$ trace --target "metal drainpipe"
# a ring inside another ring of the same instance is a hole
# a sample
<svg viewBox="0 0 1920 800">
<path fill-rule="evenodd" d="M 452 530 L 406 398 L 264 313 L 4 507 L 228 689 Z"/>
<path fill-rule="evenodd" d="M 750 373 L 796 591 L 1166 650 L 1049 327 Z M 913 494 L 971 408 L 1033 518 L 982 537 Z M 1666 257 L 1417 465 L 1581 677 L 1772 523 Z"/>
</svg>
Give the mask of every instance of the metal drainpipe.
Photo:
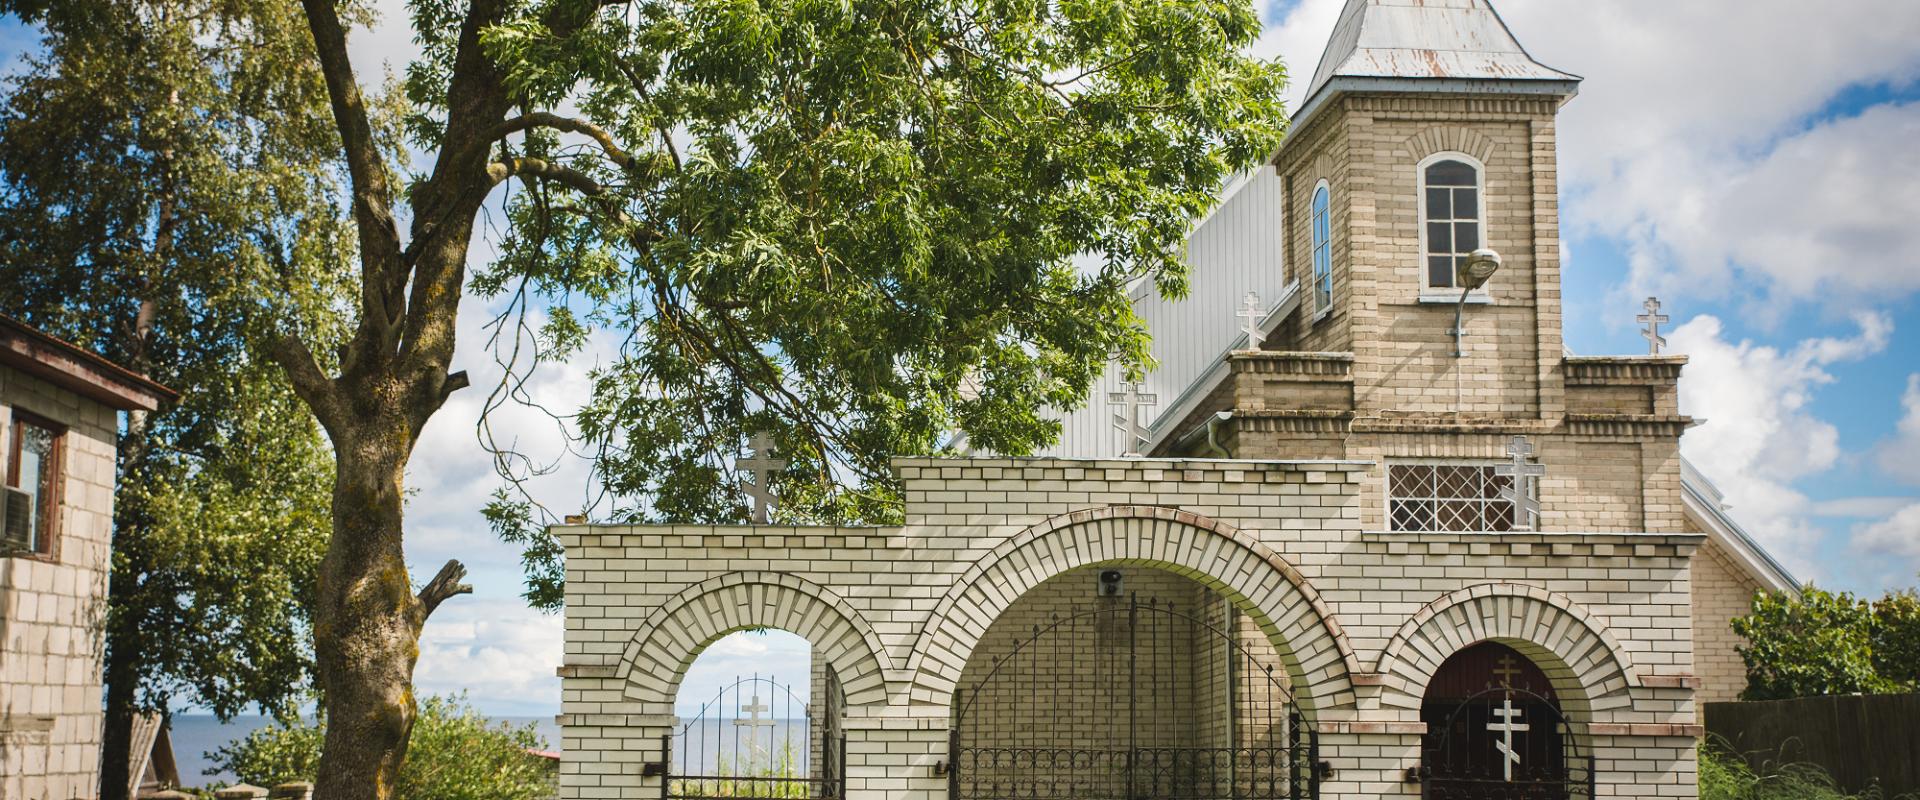
<svg viewBox="0 0 1920 800">
<path fill-rule="evenodd" d="M 1218 458 L 1227 459 L 1232 457 L 1231 453 L 1218 442 L 1217 431 L 1220 424 L 1232 418 L 1232 412 L 1217 412 L 1213 417 L 1209 418 L 1205 424 L 1207 446 L 1209 451 Z"/>
</svg>

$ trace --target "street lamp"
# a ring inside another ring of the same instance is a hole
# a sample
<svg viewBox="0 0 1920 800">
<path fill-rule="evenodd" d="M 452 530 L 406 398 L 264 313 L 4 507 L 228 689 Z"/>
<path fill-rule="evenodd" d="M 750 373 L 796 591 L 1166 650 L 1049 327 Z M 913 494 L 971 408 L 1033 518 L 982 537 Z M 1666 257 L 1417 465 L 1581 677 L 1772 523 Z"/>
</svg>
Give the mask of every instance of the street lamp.
<svg viewBox="0 0 1920 800">
<path fill-rule="evenodd" d="M 1473 251 L 1457 269 L 1457 278 L 1463 291 L 1456 305 L 1456 320 L 1451 332 L 1455 337 L 1455 358 L 1464 357 L 1462 339 L 1464 332 L 1463 318 L 1465 302 L 1470 292 L 1483 286 L 1502 265 L 1501 256 L 1491 248 L 1481 248 Z"/>
</svg>

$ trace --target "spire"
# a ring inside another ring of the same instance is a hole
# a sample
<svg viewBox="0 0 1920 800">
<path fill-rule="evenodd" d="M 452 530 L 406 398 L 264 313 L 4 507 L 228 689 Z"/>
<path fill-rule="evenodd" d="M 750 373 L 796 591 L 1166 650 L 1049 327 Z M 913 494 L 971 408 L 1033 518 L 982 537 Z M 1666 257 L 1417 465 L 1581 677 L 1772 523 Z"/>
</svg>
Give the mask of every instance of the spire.
<svg viewBox="0 0 1920 800">
<path fill-rule="evenodd" d="M 1487 0 L 1347 0 L 1309 88 L 1307 108 L 1317 104 L 1329 84 L 1338 89 L 1420 90 L 1408 80 L 1443 79 L 1449 84 L 1428 87 L 1440 91 L 1509 91 L 1527 93 L 1572 94 L 1580 77 L 1539 64 L 1525 51 Z M 1499 82 L 1477 86 L 1478 81 Z"/>
</svg>

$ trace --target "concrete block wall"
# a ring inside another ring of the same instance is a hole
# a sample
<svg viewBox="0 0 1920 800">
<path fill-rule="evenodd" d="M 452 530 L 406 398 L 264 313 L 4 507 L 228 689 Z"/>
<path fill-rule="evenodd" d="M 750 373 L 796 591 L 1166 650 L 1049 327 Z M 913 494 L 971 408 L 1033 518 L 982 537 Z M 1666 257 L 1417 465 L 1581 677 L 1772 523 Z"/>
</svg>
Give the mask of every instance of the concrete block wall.
<svg viewBox="0 0 1920 800">
<path fill-rule="evenodd" d="M 847 686 L 850 790 L 859 798 L 941 798 L 946 784 L 933 767 L 944 760 L 953 691 L 996 620 L 1046 580 L 1087 566 L 1118 564 L 1176 572 L 1227 598 L 1275 648 L 1335 775 L 1323 797 L 1357 797 L 1405 791 L 1406 739 L 1418 740 L 1420 687 L 1445 655 L 1487 637 L 1510 643 L 1541 663 L 1574 702 L 1583 740 L 1647 741 L 1653 750 L 1600 777 L 1611 796 L 1638 796 L 1636 787 L 1690 770 L 1690 750 L 1659 748 L 1695 736 L 1688 563 L 1702 536 L 1676 533 L 1385 534 L 1363 524 L 1365 462 L 995 459 L 900 459 L 908 516 L 901 527 L 861 529 L 683 526 L 568 526 L 554 529 L 568 549 L 563 798 L 653 797 L 659 785 L 641 766 L 658 758 L 679 677 L 703 646 L 749 624 L 784 628 L 806 637 Z"/>
<path fill-rule="evenodd" d="M 63 442 L 61 504 L 53 553 L 49 556 L 20 555 L 0 557 L 0 797 L 24 800 L 68 800 L 97 794 L 102 717 L 101 680 L 104 617 L 110 557 L 118 418 L 116 411 L 9 368 L 0 368 L 0 453 L 10 452 L 14 409 L 20 409 L 68 427 Z"/>
</svg>

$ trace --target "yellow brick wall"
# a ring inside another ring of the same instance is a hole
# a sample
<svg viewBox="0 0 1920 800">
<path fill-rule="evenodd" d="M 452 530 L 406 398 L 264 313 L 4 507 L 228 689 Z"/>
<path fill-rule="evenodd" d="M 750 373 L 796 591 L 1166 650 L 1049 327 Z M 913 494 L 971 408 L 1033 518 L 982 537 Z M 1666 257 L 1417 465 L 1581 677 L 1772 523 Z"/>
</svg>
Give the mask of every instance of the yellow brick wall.
<svg viewBox="0 0 1920 800">
<path fill-rule="evenodd" d="M 1694 672 L 1701 684 L 1695 695 L 1697 704 L 1735 700 L 1746 685 L 1745 667 L 1736 649 L 1744 640 L 1731 630 L 1730 621 L 1749 612 L 1752 598 L 1761 587 L 1733 562 L 1720 546 L 1709 540 L 1698 552 L 1692 562 L 1692 585 L 1694 633 Z"/>
</svg>

